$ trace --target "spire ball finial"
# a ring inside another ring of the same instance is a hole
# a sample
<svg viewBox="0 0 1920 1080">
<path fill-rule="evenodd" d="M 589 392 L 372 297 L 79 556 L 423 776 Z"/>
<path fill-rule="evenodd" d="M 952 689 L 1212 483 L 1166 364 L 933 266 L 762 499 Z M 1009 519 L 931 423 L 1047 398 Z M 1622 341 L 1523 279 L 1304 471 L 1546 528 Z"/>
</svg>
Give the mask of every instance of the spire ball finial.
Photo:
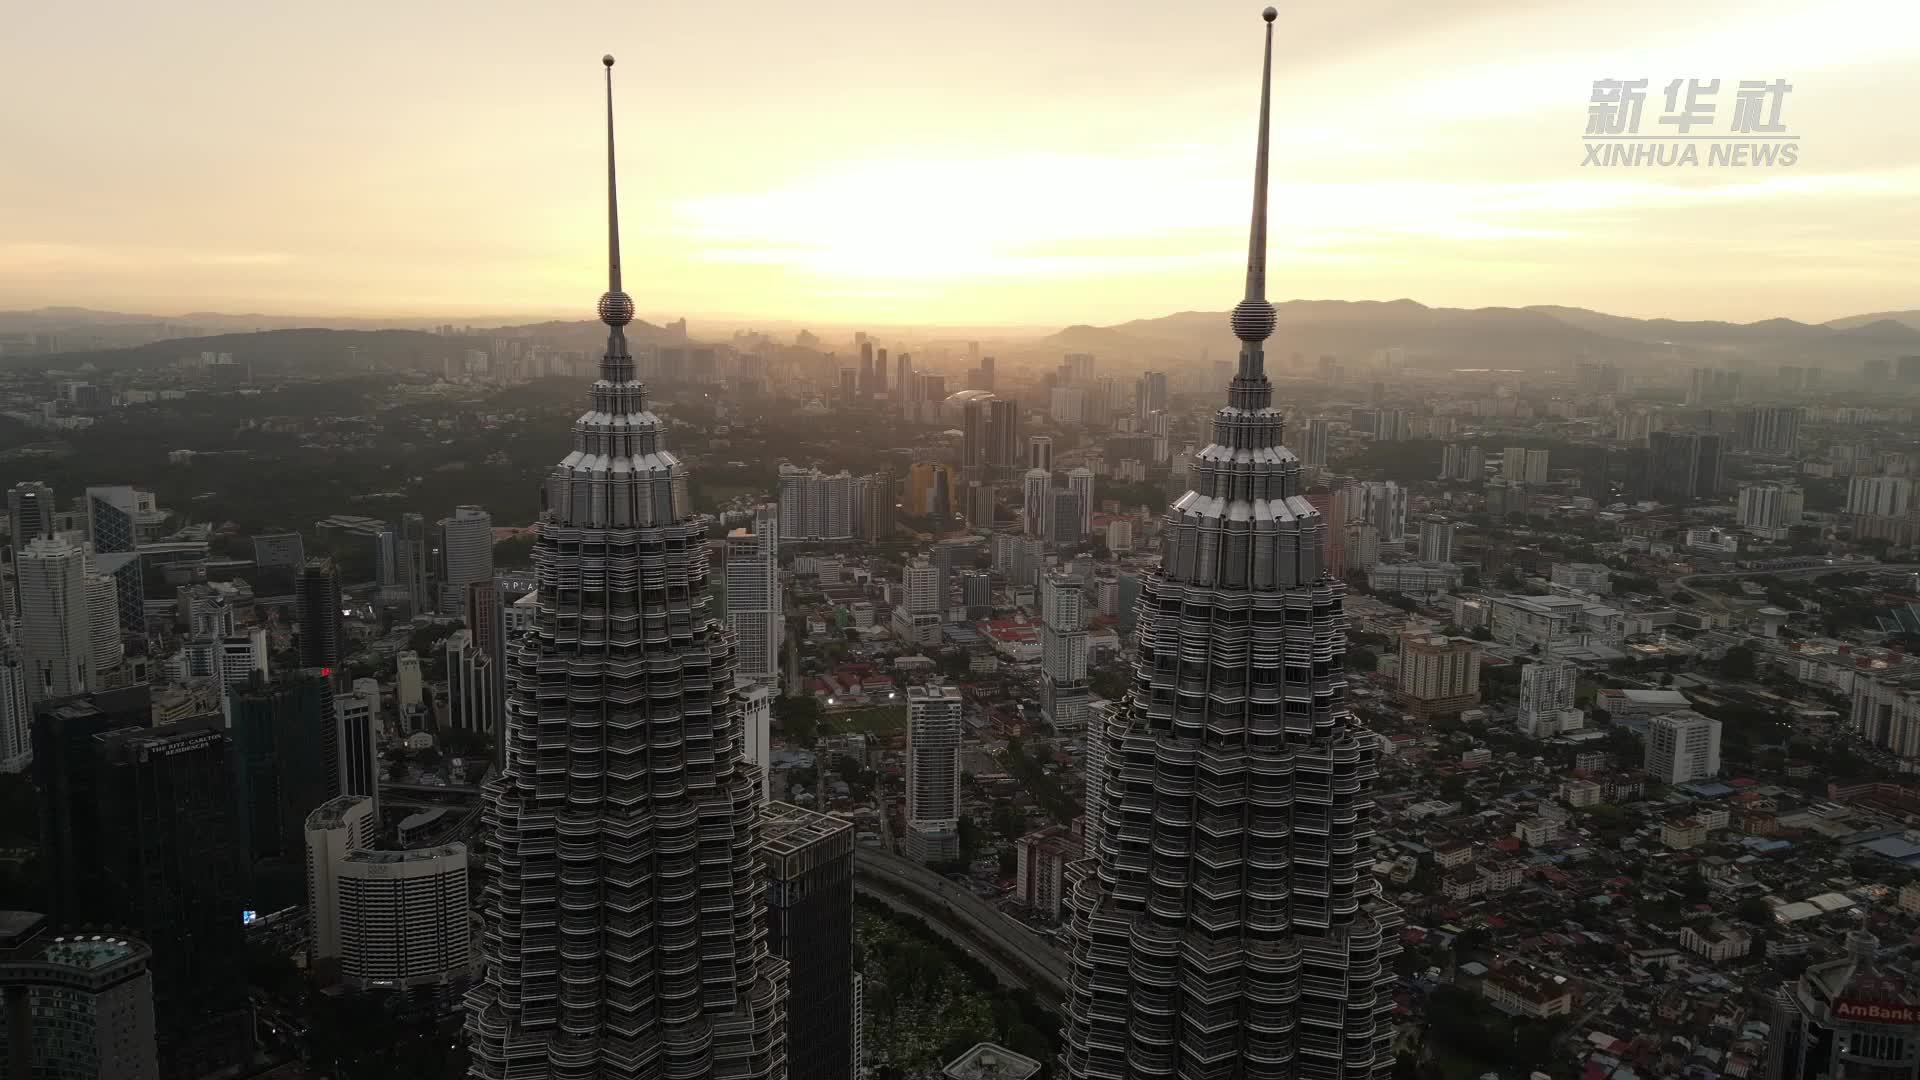
<svg viewBox="0 0 1920 1080">
<path fill-rule="evenodd" d="M 1272 23 L 1277 19 L 1277 12 L 1276 8 L 1272 6 L 1268 6 L 1263 11 L 1262 16 L 1265 22 Z M 611 57 L 609 57 L 607 62 L 611 63 Z"/>
<path fill-rule="evenodd" d="M 602 59 L 603 65 L 609 68 L 615 65 L 615 57 L 611 54 L 605 54 Z M 1271 14 L 1268 21 L 1272 21 Z M 1269 13 L 1273 10 L 1269 8 Z"/>
</svg>

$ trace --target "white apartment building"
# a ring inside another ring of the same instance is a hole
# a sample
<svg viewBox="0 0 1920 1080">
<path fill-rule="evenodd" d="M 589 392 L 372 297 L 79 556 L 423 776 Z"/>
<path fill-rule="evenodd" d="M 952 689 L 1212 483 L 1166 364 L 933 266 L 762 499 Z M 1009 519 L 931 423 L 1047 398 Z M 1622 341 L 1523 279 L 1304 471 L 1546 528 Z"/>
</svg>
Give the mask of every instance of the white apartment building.
<svg viewBox="0 0 1920 1080">
<path fill-rule="evenodd" d="M 1649 777 L 1673 784 L 1708 779 L 1720 772 L 1721 722 L 1690 710 L 1684 710 L 1653 717 L 1646 730 L 1644 770 Z"/>
<path fill-rule="evenodd" d="M 438 848 L 384 852 L 367 848 L 351 851 L 336 863 L 338 930 L 340 971 L 346 984 L 355 988 L 401 988 L 448 983 L 470 976 L 472 966 L 468 858 L 464 844 L 450 844 Z"/>
<path fill-rule="evenodd" d="M 1584 725 L 1584 716 L 1575 706 L 1579 670 L 1571 663 L 1549 659 L 1524 666 L 1520 673 L 1520 702 L 1516 726 L 1520 733 L 1534 739 L 1549 738 L 1567 732 L 1580 730 Z"/>
<path fill-rule="evenodd" d="M 784 634 L 783 596 L 779 578 L 778 551 L 779 531 L 778 508 L 770 503 L 755 507 L 752 529 L 734 529 L 725 539 L 726 563 L 725 570 L 726 616 L 736 638 L 736 676 L 768 686 L 778 686 L 780 671 L 780 643 Z"/>
<path fill-rule="evenodd" d="M 378 838 L 379 822 L 372 800 L 363 796 L 345 795 L 330 800 L 313 811 L 305 823 L 307 892 L 310 923 L 309 958 L 316 961 L 338 959 L 340 946 L 337 866 L 351 852 L 372 846 Z"/>
<path fill-rule="evenodd" d="M 910 687 L 907 766 L 908 855 L 925 863 L 945 861 L 959 856 L 960 780 L 959 754 L 962 737 L 962 698 L 959 689 L 945 685 Z"/>
</svg>

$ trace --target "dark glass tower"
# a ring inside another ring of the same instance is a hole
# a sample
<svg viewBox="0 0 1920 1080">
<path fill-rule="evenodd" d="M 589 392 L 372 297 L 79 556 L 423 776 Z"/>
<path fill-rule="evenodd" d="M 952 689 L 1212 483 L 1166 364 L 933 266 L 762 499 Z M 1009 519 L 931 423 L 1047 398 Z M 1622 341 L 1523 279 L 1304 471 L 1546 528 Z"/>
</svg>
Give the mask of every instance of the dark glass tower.
<svg viewBox="0 0 1920 1080">
<path fill-rule="evenodd" d="M 242 911 L 245 863 L 233 796 L 236 771 L 234 751 L 217 715 L 155 729 L 145 726 L 144 689 L 75 699 L 49 707 L 36 719 L 37 773 L 44 790 L 55 919 L 67 925 L 91 924 L 131 929 L 150 945 L 161 1073 L 165 1078 L 197 1078 L 247 1063 L 252 1051 L 251 1017 L 247 999 Z"/>
<path fill-rule="evenodd" d="M 1321 565 L 1325 521 L 1302 494 L 1299 460 L 1283 443 L 1282 413 L 1273 407 L 1261 346 L 1275 328 L 1276 312 L 1265 296 L 1268 119 L 1274 9 L 1269 8 L 1246 290 L 1230 319 L 1242 351 L 1210 440 L 1189 466 L 1192 488 L 1167 509 L 1160 567 L 1141 581 L 1133 684 L 1122 703 L 1102 714 L 1092 734 L 1088 785 L 1090 858 L 1076 865 L 1070 929 L 1072 976 L 1066 1028 L 1066 1072 L 1072 1078 L 1216 1080 L 1384 1080 L 1392 1071 L 1391 970 L 1399 912 L 1378 900 L 1363 867 L 1370 828 L 1374 741 L 1352 718 L 1346 703 L 1344 585 Z"/>
<path fill-rule="evenodd" d="M 316 558 L 306 562 L 297 583 L 296 604 L 299 654 L 301 667 L 331 669 L 339 666 L 344 657 L 345 641 L 342 617 L 342 596 L 338 571 L 332 560 Z"/>
<path fill-rule="evenodd" d="M 489 1080 L 778 1080 L 786 1071 L 787 964 L 768 953 L 757 840 L 760 784 L 742 757 L 742 713 L 734 682 L 734 641 L 715 616 L 703 526 L 690 508 L 685 465 L 665 447 L 663 421 L 651 412 L 624 335 L 635 305 L 621 289 L 610 70 L 607 56 L 610 284 L 597 309 L 610 334 L 587 408 L 573 426 L 573 450 L 547 477 L 534 554 L 538 604 L 531 631 L 508 647 L 507 766 L 486 790 L 491 873 L 483 900 L 483 980 L 468 997 L 472 1076 Z"/>
<path fill-rule="evenodd" d="M 768 876 L 767 913 L 770 950 L 789 964 L 791 972 L 788 1048 L 788 1080 L 845 1080 L 853 1075 L 853 823 L 788 803 L 768 803 L 761 815 L 761 860 Z"/>
</svg>

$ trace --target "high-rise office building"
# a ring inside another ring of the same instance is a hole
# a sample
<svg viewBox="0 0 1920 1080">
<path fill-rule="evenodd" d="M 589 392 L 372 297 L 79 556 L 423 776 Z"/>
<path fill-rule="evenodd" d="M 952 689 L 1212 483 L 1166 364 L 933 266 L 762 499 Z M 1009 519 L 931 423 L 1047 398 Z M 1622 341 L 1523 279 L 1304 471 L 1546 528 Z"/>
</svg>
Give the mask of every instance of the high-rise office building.
<svg viewBox="0 0 1920 1080">
<path fill-rule="evenodd" d="M 1844 955 L 1808 965 L 1796 980 L 1775 988 L 1766 1066 L 1756 1072 L 1766 1080 L 1816 1080 L 1867 1077 L 1876 1080 L 1920 1080 L 1920 1059 L 1913 1051 L 1920 1038 L 1920 1005 L 1910 967 L 1890 957 L 1882 961 L 1880 939 L 1862 928 L 1844 934 Z"/>
<path fill-rule="evenodd" d="M 909 856 L 923 863 L 943 862 L 959 857 L 961 708 L 962 700 L 959 689 L 939 684 L 908 688 L 909 714 L 907 764 L 907 849 Z"/>
<path fill-rule="evenodd" d="M 1057 488 L 1052 494 L 1053 512 L 1049 517 L 1051 523 L 1051 531 L 1047 538 L 1049 543 L 1057 547 L 1077 545 L 1085 538 L 1082 528 L 1082 499 L 1079 493 Z"/>
<path fill-rule="evenodd" d="M 18 553 L 35 539 L 54 536 L 55 495 L 52 488 L 44 482 L 24 481 L 15 484 L 8 492 L 8 509 L 12 550 Z"/>
<path fill-rule="evenodd" d="M 1303 444 L 1301 459 L 1304 464 L 1322 466 L 1329 464 L 1331 421 L 1323 418 L 1312 418 L 1304 421 Z"/>
<path fill-rule="evenodd" d="M 92 600 L 87 550 L 63 539 L 42 537 L 15 552 L 16 592 L 19 610 L 18 642 L 32 700 L 37 702 L 80 694 L 99 688 L 101 673 L 94 666 L 93 621 L 89 610 Z"/>
<path fill-rule="evenodd" d="M 895 517 L 896 497 L 893 475 L 889 472 L 884 471 L 862 478 L 860 490 L 860 538 L 871 543 L 891 540 L 897 532 Z M 781 536 L 787 536 L 783 529 Z"/>
<path fill-rule="evenodd" d="M 440 544 L 439 574 L 441 611 L 464 613 L 465 587 L 472 583 L 489 581 L 494 577 L 493 554 L 493 530 L 490 514 L 480 506 L 465 505 L 456 507 L 453 515 L 439 522 Z"/>
<path fill-rule="evenodd" d="M 973 397 L 961 404 L 961 421 L 962 439 L 960 464 L 964 477 L 975 478 L 986 465 L 989 440 L 989 402 L 977 397 Z"/>
<path fill-rule="evenodd" d="M 120 933 L 56 933 L 42 914 L 17 911 L 0 912 L 0 1076 L 28 1080 L 159 1080 L 150 949 L 144 942 Z"/>
<path fill-rule="evenodd" d="M 1719 435 L 1682 432 L 1651 432 L 1648 438 L 1648 452 L 1644 490 L 1651 498 L 1681 501 L 1713 498 L 1719 491 L 1722 472 L 1722 439 Z"/>
<path fill-rule="evenodd" d="M 501 720 L 504 710 L 506 651 L 509 637 L 506 625 L 505 597 L 497 578 L 488 578 L 465 585 L 464 621 L 472 636 L 473 647 L 487 658 L 487 671 L 493 680 L 488 700 L 492 712 L 493 756 L 496 769 L 504 766 L 506 743 L 505 727 Z"/>
<path fill-rule="evenodd" d="M 102 486 L 86 488 L 84 499 L 87 514 L 88 538 L 95 552 L 101 554 L 136 551 L 140 540 L 139 529 L 142 493 L 129 486 Z"/>
<path fill-rule="evenodd" d="M 690 505 L 685 465 L 664 445 L 664 425 L 650 410 L 624 335 L 635 305 L 621 288 L 608 59 L 610 283 L 597 308 L 609 331 L 589 409 L 573 427 L 574 450 L 549 473 L 535 554 L 540 608 L 525 644 L 510 653 L 508 764 L 484 792 L 491 867 L 482 903 L 484 978 L 467 997 L 471 1074 L 477 1080 L 644 1080 L 673 1076 L 777 1080 L 786 1070 L 787 965 L 767 952 L 762 880 L 756 854 L 758 803 L 753 767 L 742 760 L 732 641 L 713 610 L 703 524 Z"/>
<path fill-rule="evenodd" d="M 1453 558 L 1455 526 L 1453 522 L 1440 518 L 1431 518 L 1421 523 L 1419 531 L 1419 560 L 1426 563 L 1452 563 Z"/>
<path fill-rule="evenodd" d="M 342 793 L 340 729 L 331 677 L 310 669 L 284 674 L 280 681 L 231 689 L 227 706 L 228 726 L 238 754 L 237 795 L 241 809 L 241 826 L 250 860 L 296 862 L 305 848 L 305 822 L 314 809 Z"/>
<path fill-rule="evenodd" d="M 768 941 L 771 952 L 787 962 L 792 973 L 787 1051 L 788 1080 L 837 1080 L 857 1076 L 851 1057 L 853 1044 L 854 842 L 851 821 L 778 801 L 761 808 L 758 856 L 766 874 Z"/>
<path fill-rule="evenodd" d="M 140 686 L 52 704 L 35 718 L 35 772 L 43 798 L 43 845 L 55 921 L 63 925 L 95 924 L 125 927 L 150 945 L 161 1078 L 185 1080 L 236 1068 L 252 1060 L 252 1021 L 247 1000 L 242 912 L 246 862 L 236 815 L 234 750 L 216 715 L 150 729 L 151 706 L 147 688 Z"/>
<path fill-rule="evenodd" d="M 424 514 L 408 513 L 402 516 L 396 555 L 401 565 L 399 580 L 406 590 L 409 604 L 415 617 L 435 610 L 438 599 L 436 545 L 437 530 L 430 529 Z"/>
<path fill-rule="evenodd" d="M 307 899 L 310 926 L 309 957 L 312 961 L 337 960 L 340 953 L 337 864 L 354 850 L 373 847 L 379 836 L 379 819 L 371 799 L 360 795 L 344 794 L 324 803 L 310 814 L 305 824 L 306 841 Z"/>
<path fill-rule="evenodd" d="M 29 691 L 29 670 L 5 620 L 0 620 L 0 772 L 15 773 L 25 770 L 32 761 L 32 700 Z"/>
<path fill-rule="evenodd" d="M 480 649 L 469 631 L 461 630 L 449 635 L 444 644 L 448 691 L 447 713 L 449 725 L 454 729 L 486 737 L 491 745 L 500 733 L 504 703 L 495 695 L 499 680 L 495 678 L 492 657 Z"/>
<path fill-rule="evenodd" d="M 332 559 L 308 559 L 298 579 L 296 595 L 296 614 L 300 663 L 303 668 L 330 669 L 339 667 L 345 658 L 346 640 L 340 577 Z"/>
<path fill-rule="evenodd" d="M 1052 474 L 1042 469 L 1035 468 L 1028 470 L 1023 479 L 1023 531 L 1026 536 L 1050 539 L 1053 534 L 1053 515 L 1055 508 L 1053 497 Z"/>
<path fill-rule="evenodd" d="M 1095 480 L 1092 470 L 1082 466 L 1069 471 L 1067 475 L 1067 491 L 1077 496 L 1079 501 L 1079 532 L 1082 537 L 1091 535 L 1094 502 Z"/>
<path fill-rule="evenodd" d="M 342 796 L 364 796 L 370 800 L 376 820 L 379 812 L 379 788 L 382 778 L 378 748 L 378 730 L 381 712 L 379 682 L 370 678 L 354 680 L 350 691 L 339 693 L 333 696 L 336 729 L 335 742 L 338 748 L 339 777 L 335 789 Z"/>
<path fill-rule="evenodd" d="M 1136 385 L 1135 406 L 1135 418 L 1143 418 L 1153 413 L 1166 411 L 1169 404 L 1169 383 L 1167 372 L 1149 370 L 1142 373 Z"/>
<path fill-rule="evenodd" d="M 1079 731 L 1088 725 L 1090 693 L 1086 597 L 1078 579 L 1063 573 L 1052 573 L 1042 580 L 1042 710 L 1049 724 L 1058 731 Z"/>
<path fill-rule="evenodd" d="M 1530 486 L 1541 486 L 1548 483 L 1550 475 L 1549 465 L 1550 461 L 1549 451 L 1544 449 L 1529 449 L 1525 451 L 1520 483 Z"/>
<path fill-rule="evenodd" d="M 1019 467 L 1021 450 L 1019 409 L 1016 401 L 996 398 L 989 402 L 987 463 L 996 469 L 1009 471 Z"/>
<path fill-rule="evenodd" d="M 1710 779 L 1720 771 L 1721 722 L 1690 710 L 1681 710 L 1652 718 L 1646 730 L 1644 768 L 1647 775 L 1668 784 Z"/>
<path fill-rule="evenodd" d="M 334 869 L 339 971 L 348 988 L 413 990 L 426 986 L 465 983 L 470 970 L 471 933 L 467 851 L 463 844 L 455 843 L 431 848 L 393 851 L 359 847 L 337 860 Z"/>
<path fill-rule="evenodd" d="M 1208 446 L 1196 453 L 1186 475 L 1192 490 L 1169 507 L 1162 562 L 1144 582 L 1133 685 L 1107 725 L 1099 848 L 1079 866 L 1069 908 L 1071 981 L 1064 1030 L 1064 1075 L 1072 1080 L 1144 1077 L 1389 1077 L 1395 1064 L 1391 956 L 1398 952 L 1399 912 L 1378 899 L 1368 862 L 1374 737 L 1359 734 L 1345 701 L 1343 583 L 1328 578 L 1321 563 L 1323 521 L 1300 492 L 1299 464 L 1282 445 L 1283 427 L 1264 368 L 1262 343 L 1275 329 L 1276 309 L 1265 299 L 1267 102 L 1272 56 L 1269 24 L 1246 292 L 1230 319 L 1242 350 Z"/>
<path fill-rule="evenodd" d="M 1045 435 L 1036 434 L 1029 436 L 1027 447 L 1027 468 L 1031 470 L 1036 469 L 1051 473 L 1053 469 L 1053 452 L 1052 437 Z"/>
<path fill-rule="evenodd" d="M 752 529 L 734 529 L 725 539 L 725 572 L 726 620 L 736 639 L 736 671 L 737 677 L 777 688 L 780 672 L 780 648 L 785 626 L 778 560 L 778 508 L 770 503 L 755 507 Z"/>
<path fill-rule="evenodd" d="M 742 680 L 738 682 L 742 716 L 742 757 L 755 767 L 758 788 L 763 799 L 771 799 L 771 737 L 773 689 L 768 686 Z"/>
<path fill-rule="evenodd" d="M 97 685 L 120 667 L 124 656 L 116 579 L 105 575 L 95 574 L 88 577 L 86 587 L 90 666 Z"/>
</svg>

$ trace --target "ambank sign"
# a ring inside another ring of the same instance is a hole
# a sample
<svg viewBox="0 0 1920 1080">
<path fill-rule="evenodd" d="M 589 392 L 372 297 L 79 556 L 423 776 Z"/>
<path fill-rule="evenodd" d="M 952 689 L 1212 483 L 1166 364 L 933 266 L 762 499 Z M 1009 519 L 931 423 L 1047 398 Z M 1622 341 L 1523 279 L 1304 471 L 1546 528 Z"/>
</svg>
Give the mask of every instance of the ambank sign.
<svg viewBox="0 0 1920 1080">
<path fill-rule="evenodd" d="M 1864 1022 L 1889 1025 L 1920 1026 L 1920 1006 L 1910 1004 L 1838 999 L 1832 1005 L 1831 1014 L 1836 1021 Z"/>
</svg>

